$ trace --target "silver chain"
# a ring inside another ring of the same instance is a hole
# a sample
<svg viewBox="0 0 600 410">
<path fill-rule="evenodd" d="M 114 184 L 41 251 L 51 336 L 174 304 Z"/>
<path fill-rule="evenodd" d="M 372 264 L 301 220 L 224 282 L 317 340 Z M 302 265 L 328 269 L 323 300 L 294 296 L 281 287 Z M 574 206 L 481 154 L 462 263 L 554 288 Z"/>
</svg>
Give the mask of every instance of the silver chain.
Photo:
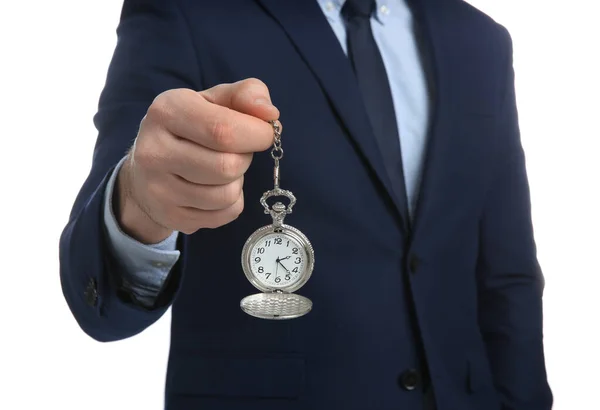
<svg viewBox="0 0 600 410">
<path fill-rule="evenodd" d="M 273 225 L 276 229 L 280 229 L 286 215 L 292 213 L 292 209 L 296 202 L 296 198 L 292 192 L 280 188 L 280 161 L 283 156 L 284 152 L 281 145 L 281 124 L 277 121 L 269 121 L 273 128 L 274 136 L 273 147 L 271 151 L 271 155 L 274 161 L 274 189 L 264 193 L 260 200 L 261 205 L 264 207 L 266 214 L 270 214 L 273 219 Z M 272 197 L 287 197 L 290 203 L 286 206 L 283 202 L 278 201 L 270 207 L 266 200 Z"/>
<path fill-rule="evenodd" d="M 284 152 L 282 148 L 281 137 L 281 128 L 279 122 L 275 120 L 269 121 L 273 128 L 274 138 L 273 147 L 271 151 L 271 156 L 274 160 L 274 185 L 275 189 L 279 189 L 280 179 L 280 172 L 279 161 L 283 158 Z"/>
</svg>

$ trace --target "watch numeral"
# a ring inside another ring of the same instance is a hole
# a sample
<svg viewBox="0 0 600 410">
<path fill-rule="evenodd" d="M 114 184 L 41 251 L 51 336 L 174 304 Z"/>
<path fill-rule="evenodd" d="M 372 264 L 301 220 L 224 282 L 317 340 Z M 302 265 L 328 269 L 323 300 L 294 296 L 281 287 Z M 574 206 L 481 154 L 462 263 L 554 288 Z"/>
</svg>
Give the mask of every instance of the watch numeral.
<svg viewBox="0 0 600 410">
<path fill-rule="evenodd" d="M 290 274 L 286 274 L 285 279 L 289 281 L 291 279 L 291 275 Z"/>
<path fill-rule="evenodd" d="M 259 257 L 255 257 L 254 261 L 257 263 L 259 263 L 261 260 L 261 258 Z"/>
<path fill-rule="evenodd" d="M 298 271 L 298 267 L 295 267 L 292 271 L 292 272 L 297 273 Z"/>
<path fill-rule="evenodd" d="M 260 254 L 264 254 L 265 250 L 265 248 L 258 248 L 257 253 Z"/>
<path fill-rule="evenodd" d="M 282 238 L 276 238 L 275 237 L 274 242 L 276 245 L 281 245 L 282 243 Z"/>
<path fill-rule="evenodd" d="M 296 257 L 295 264 L 299 264 L 301 263 L 301 259 L 300 257 Z"/>
<path fill-rule="evenodd" d="M 266 240 L 265 243 L 265 247 L 270 247 L 271 243 L 271 240 Z"/>
<path fill-rule="evenodd" d="M 269 278 L 272 273 L 267 273 L 265 274 L 267 279 Z"/>
<path fill-rule="evenodd" d="M 275 280 L 276 283 L 280 283 L 281 282 L 281 278 L 280 277 L 276 277 Z"/>
<path fill-rule="evenodd" d="M 290 242 L 288 239 L 286 247 L 289 247 Z"/>
<path fill-rule="evenodd" d="M 299 252 L 298 248 L 293 248 L 292 250 L 293 254 L 298 254 L 298 250 Z"/>
<path fill-rule="evenodd" d="M 264 269 L 261 265 L 259 268 L 258 266 L 258 273 L 264 273 Z"/>
</svg>

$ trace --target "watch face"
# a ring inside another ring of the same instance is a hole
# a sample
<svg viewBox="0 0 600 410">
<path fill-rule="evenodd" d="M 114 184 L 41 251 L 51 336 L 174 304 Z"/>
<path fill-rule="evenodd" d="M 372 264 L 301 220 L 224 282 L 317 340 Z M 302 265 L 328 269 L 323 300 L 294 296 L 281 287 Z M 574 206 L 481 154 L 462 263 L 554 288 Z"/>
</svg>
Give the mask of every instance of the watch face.
<svg viewBox="0 0 600 410">
<path fill-rule="evenodd" d="M 250 271 L 257 281 L 264 287 L 272 289 L 282 289 L 293 287 L 303 279 L 309 264 L 305 248 L 299 239 L 292 235 L 287 234 L 283 232 L 272 232 L 259 238 L 250 248 L 249 261 Z"/>
</svg>

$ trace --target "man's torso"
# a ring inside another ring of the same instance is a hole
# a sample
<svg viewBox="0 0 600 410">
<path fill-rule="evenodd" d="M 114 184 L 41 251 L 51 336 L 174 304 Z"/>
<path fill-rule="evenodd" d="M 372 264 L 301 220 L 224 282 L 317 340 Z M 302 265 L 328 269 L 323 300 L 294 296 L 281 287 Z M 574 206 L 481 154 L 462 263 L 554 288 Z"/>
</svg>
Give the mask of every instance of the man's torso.
<svg viewBox="0 0 600 410">
<path fill-rule="evenodd" d="M 272 99 L 281 112 L 285 158 L 281 161 L 282 187 L 293 191 L 299 201 L 286 222 L 304 231 L 315 248 L 316 264 L 312 278 L 299 292 L 314 301 L 313 311 L 299 320 L 274 322 L 255 319 L 240 312 L 239 299 L 256 291 L 243 275 L 238 255 L 249 234 L 269 221 L 258 201 L 263 192 L 272 187 L 272 161 L 268 152 L 257 154 L 245 180 L 245 210 L 238 220 L 217 230 L 204 230 L 186 239 L 183 284 L 173 308 L 171 352 L 166 396 L 167 408 L 256 409 L 394 408 L 421 409 L 424 384 L 434 383 L 437 395 L 453 405 L 447 409 L 494 409 L 497 404 L 477 320 L 476 268 L 479 217 L 495 161 L 495 112 L 507 56 L 494 24 L 460 2 L 424 2 L 416 12 L 432 81 L 432 111 L 419 194 L 412 223 L 402 220 L 388 193 L 366 117 L 346 56 L 316 2 L 242 1 L 181 2 L 200 67 L 199 78 L 204 88 L 249 77 L 261 78 L 270 89 Z M 412 369 L 419 378 L 414 391 L 408 378 Z"/>
</svg>

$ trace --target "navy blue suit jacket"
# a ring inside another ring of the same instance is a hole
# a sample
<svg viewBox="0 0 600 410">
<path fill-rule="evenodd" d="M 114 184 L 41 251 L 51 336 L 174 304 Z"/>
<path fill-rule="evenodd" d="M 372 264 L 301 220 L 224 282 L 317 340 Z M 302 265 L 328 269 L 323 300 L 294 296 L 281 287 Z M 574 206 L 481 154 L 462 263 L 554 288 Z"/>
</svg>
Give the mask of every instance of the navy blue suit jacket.
<svg viewBox="0 0 600 410">
<path fill-rule="evenodd" d="M 315 0 L 125 0 L 118 32 L 119 39 L 94 121 L 99 131 L 91 171 L 81 190 L 60 241 L 61 281 L 65 297 L 82 330 L 98 341 L 113 341 L 133 336 L 152 324 L 172 305 L 172 340 L 166 389 L 166 407 L 172 410 L 189 409 L 421 409 L 423 389 L 434 388 L 438 410 L 549 410 L 552 399 L 546 378 L 542 339 L 542 301 L 543 279 L 536 257 L 524 156 L 520 140 L 515 102 L 511 40 L 505 29 L 460 0 L 412 0 L 411 6 L 421 26 L 420 36 L 434 87 L 432 118 L 419 202 L 411 231 L 394 201 L 350 64 Z M 201 89 L 250 77 L 266 82 L 284 123 L 283 187 L 294 191 L 299 201 L 288 222 L 308 235 L 316 249 L 316 271 L 300 293 L 314 300 L 314 311 L 293 321 L 264 321 L 241 313 L 239 299 L 255 291 L 241 271 L 239 253 L 247 237 L 258 227 L 269 223 L 257 199 L 272 186 L 272 162 L 268 152 L 257 154 L 245 180 L 246 209 L 237 221 L 215 230 L 203 230 L 179 240 L 182 255 L 156 308 L 149 310 L 136 306 L 120 288 L 118 271 L 106 248 L 102 214 L 104 187 L 113 168 L 131 145 L 146 110 L 159 93 L 174 88 Z M 408 391 L 401 375 L 410 367 L 420 376 L 416 389 Z"/>
</svg>

